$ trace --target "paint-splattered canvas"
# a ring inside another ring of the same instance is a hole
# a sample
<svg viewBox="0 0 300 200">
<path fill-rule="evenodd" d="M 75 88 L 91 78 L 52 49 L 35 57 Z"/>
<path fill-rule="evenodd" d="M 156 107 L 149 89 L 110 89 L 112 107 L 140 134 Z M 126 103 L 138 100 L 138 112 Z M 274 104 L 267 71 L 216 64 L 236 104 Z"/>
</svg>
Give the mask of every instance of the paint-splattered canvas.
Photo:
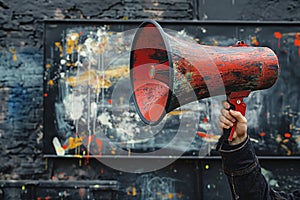
<svg viewBox="0 0 300 200">
<path fill-rule="evenodd" d="M 44 152 L 48 154 L 67 155 L 92 155 L 96 156 L 115 155 L 130 155 L 136 153 L 156 152 L 160 149 L 166 149 L 176 151 L 189 156 L 198 156 L 215 155 L 214 147 L 221 133 L 217 126 L 217 119 L 224 96 L 203 99 L 168 113 L 162 124 L 154 127 L 145 125 L 140 119 L 133 102 L 129 76 L 130 50 L 134 33 L 141 22 L 133 21 L 84 21 L 47 21 L 45 26 L 44 91 Z M 243 39 L 249 46 L 265 46 L 270 48 L 277 54 L 280 64 L 281 71 L 277 83 L 270 89 L 251 92 L 250 96 L 244 99 L 247 105 L 246 116 L 248 120 L 248 132 L 256 148 L 258 155 L 271 156 L 278 155 L 291 156 L 300 154 L 299 78 L 300 54 L 300 28 L 295 24 L 248 23 L 194 22 L 160 22 L 165 31 L 175 36 L 191 41 L 200 45 L 223 46 L 230 46 Z M 179 131 L 184 135 L 192 135 L 192 139 L 188 143 L 175 140 Z M 167 151 L 159 156 L 168 156 L 171 151 Z M 183 118 L 188 122 L 182 125 Z"/>
</svg>

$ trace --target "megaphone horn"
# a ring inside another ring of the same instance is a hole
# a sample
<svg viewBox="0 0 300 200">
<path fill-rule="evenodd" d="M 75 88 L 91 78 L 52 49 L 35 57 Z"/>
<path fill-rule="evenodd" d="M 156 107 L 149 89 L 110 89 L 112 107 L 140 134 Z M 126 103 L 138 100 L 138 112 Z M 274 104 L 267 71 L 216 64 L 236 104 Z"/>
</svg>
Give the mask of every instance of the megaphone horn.
<svg viewBox="0 0 300 200">
<path fill-rule="evenodd" d="M 251 47 L 242 42 L 230 47 L 222 47 L 202 45 L 177 38 L 163 31 L 162 27 L 156 22 L 152 20 L 147 20 L 142 23 L 137 30 L 134 36 L 131 49 L 130 62 L 130 74 L 134 100 L 138 112 L 143 122 L 147 124 L 156 124 L 160 122 L 167 113 L 185 104 L 195 101 L 190 95 L 192 91 L 198 100 L 213 96 L 226 94 L 233 108 L 245 114 L 246 106 L 243 102 L 243 98 L 248 96 L 251 91 L 266 89 L 271 87 L 277 80 L 279 73 L 279 66 L 277 57 L 273 51 L 266 47 Z M 192 90 L 184 88 L 183 78 L 189 85 Z M 180 97 L 180 104 L 178 100 Z"/>
</svg>

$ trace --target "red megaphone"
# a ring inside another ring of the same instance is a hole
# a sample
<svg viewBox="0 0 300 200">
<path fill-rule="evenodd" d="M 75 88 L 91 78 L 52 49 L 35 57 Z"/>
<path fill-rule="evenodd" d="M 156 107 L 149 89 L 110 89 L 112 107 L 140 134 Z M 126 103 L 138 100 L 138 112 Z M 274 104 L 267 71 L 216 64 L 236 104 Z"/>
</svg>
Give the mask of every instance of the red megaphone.
<svg viewBox="0 0 300 200">
<path fill-rule="evenodd" d="M 141 24 L 135 34 L 131 48 L 130 63 L 130 73 L 134 99 L 137 110 L 143 122 L 147 124 L 156 124 L 161 121 L 165 114 L 185 104 L 212 96 L 226 94 L 233 108 L 241 112 L 245 115 L 246 106 L 243 102 L 243 97 L 247 97 L 251 91 L 270 88 L 277 80 L 279 73 L 279 66 L 277 57 L 271 49 L 264 47 L 249 47 L 242 42 L 230 47 L 221 47 L 201 45 L 193 42 L 189 42 L 178 38 L 164 32 L 160 25 L 156 21 L 148 20 Z M 229 138 L 229 141 L 232 136 L 234 128 L 233 128 Z"/>
</svg>

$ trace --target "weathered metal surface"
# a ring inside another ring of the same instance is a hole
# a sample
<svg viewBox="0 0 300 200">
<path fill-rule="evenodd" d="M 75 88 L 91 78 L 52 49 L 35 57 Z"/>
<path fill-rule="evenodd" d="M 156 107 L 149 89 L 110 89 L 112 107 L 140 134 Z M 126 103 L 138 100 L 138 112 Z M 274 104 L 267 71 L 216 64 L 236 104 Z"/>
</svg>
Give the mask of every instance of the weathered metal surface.
<svg viewBox="0 0 300 200">
<path fill-rule="evenodd" d="M 229 95 L 231 92 L 260 90 L 270 88 L 276 81 L 279 75 L 279 66 L 277 56 L 270 48 L 264 47 L 233 46 L 229 47 L 221 47 L 201 45 L 176 38 L 164 32 L 158 23 L 151 21 L 147 21 L 142 23 L 134 38 L 131 55 L 131 76 L 135 99 L 142 120 L 146 123 L 158 123 L 164 116 L 166 112 L 169 112 L 178 107 L 196 100 L 203 99 L 211 96 L 215 96 L 225 94 Z"/>
</svg>

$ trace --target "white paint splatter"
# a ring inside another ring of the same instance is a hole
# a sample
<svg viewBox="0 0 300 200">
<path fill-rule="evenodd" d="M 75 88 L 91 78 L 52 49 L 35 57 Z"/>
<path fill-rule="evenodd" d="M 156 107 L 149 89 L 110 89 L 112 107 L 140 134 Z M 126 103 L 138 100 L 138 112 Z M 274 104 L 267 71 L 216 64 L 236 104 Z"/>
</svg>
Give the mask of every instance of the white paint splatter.
<svg viewBox="0 0 300 200">
<path fill-rule="evenodd" d="M 95 118 L 97 115 L 97 103 L 96 102 L 92 102 L 90 106 L 91 108 L 91 118 Z"/>
<path fill-rule="evenodd" d="M 66 64 L 66 60 L 65 59 L 61 59 L 60 62 L 61 66 L 62 65 Z"/>
<path fill-rule="evenodd" d="M 76 96 L 73 94 L 69 94 L 64 98 L 63 103 L 65 107 L 66 113 L 70 118 L 70 119 L 74 120 L 78 120 L 82 116 L 84 108 L 84 104 L 83 99 L 86 97 L 83 95 Z"/>
<path fill-rule="evenodd" d="M 65 154 L 65 150 L 61 147 L 61 143 L 59 141 L 57 137 L 54 137 L 52 141 L 52 143 L 55 149 L 57 155 L 64 155 Z"/>
<path fill-rule="evenodd" d="M 97 120 L 102 124 L 107 126 L 111 129 L 113 128 L 112 125 L 112 123 L 110 121 L 110 117 L 107 112 L 102 112 L 104 113 L 100 113 L 102 114 L 98 116 Z"/>
</svg>

